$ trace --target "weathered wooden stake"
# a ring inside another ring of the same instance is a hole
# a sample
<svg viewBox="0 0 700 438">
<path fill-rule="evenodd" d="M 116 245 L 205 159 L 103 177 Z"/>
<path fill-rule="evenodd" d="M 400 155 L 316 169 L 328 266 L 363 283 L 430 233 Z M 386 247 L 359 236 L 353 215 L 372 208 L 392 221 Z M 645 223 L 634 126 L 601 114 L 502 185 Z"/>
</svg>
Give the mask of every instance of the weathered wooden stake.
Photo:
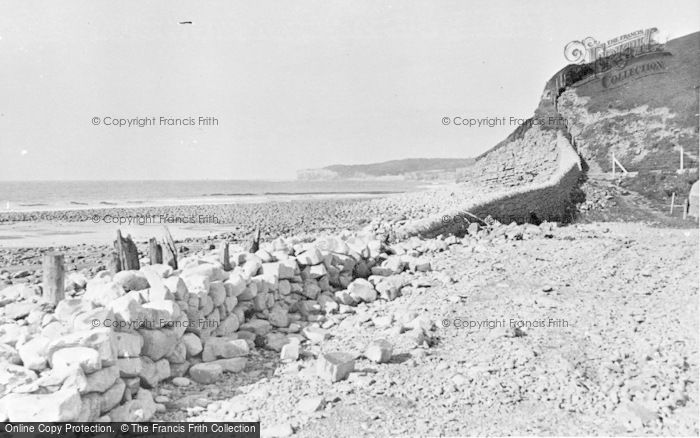
<svg viewBox="0 0 700 438">
<path fill-rule="evenodd" d="M 164 227 L 164 237 L 162 246 L 163 258 L 163 263 L 170 265 L 173 269 L 177 269 L 178 265 L 177 260 L 177 249 L 175 243 L 169 230 L 166 225 Z"/>
<path fill-rule="evenodd" d="M 119 257 L 120 265 L 121 270 L 136 270 L 140 269 L 140 264 L 138 254 L 138 250 L 130 235 L 125 238 L 122 235 L 120 230 L 117 230 L 117 238 L 114 245 Z"/>
<path fill-rule="evenodd" d="M 671 216 L 673 213 L 675 201 L 675 192 L 672 193 L 670 211 Z"/>
<path fill-rule="evenodd" d="M 683 216 L 683 220 L 686 220 L 689 208 L 689 198 L 686 198 L 685 203 L 684 201 Z"/>
<path fill-rule="evenodd" d="M 259 228 L 256 231 L 251 243 L 249 250 L 250 253 L 254 253 L 258 251 L 259 249 L 259 245 L 261 232 Z"/>
<path fill-rule="evenodd" d="M 42 298 L 46 301 L 54 305 L 65 298 L 64 283 L 64 257 L 62 253 L 50 252 L 43 255 L 42 267 L 43 271 Z"/>
<path fill-rule="evenodd" d="M 112 251 L 110 255 L 110 257 L 108 261 L 108 270 L 114 273 L 120 272 L 122 270 L 121 263 L 119 255 L 116 251 Z"/>
<path fill-rule="evenodd" d="M 149 240 L 149 257 L 151 265 L 157 264 L 161 264 L 163 261 L 163 253 L 162 248 L 155 237 L 150 239 Z"/>
<path fill-rule="evenodd" d="M 229 256 L 229 243 L 226 241 L 222 241 L 220 245 L 219 252 L 220 263 L 221 263 L 225 271 L 231 271 L 231 266 Z"/>
</svg>

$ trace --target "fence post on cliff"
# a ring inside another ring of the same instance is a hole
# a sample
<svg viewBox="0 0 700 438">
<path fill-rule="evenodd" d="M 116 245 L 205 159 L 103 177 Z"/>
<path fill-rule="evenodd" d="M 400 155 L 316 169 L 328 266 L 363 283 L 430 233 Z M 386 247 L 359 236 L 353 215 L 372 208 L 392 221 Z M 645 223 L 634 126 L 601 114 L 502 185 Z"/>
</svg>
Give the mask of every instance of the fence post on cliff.
<svg viewBox="0 0 700 438">
<path fill-rule="evenodd" d="M 42 298 L 46 301 L 54 305 L 65 298 L 64 283 L 64 258 L 63 254 L 52 252 L 44 254 L 42 262 L 43 277 L 42 282 Z"/>
<path fill-rule="evenodd" d="M 615 176 L 615 155 L 613 151 L 611 154 L 612 173 L 613 179 Z"/>
<path fill-rule="evenodd" d="M 675 197 L 676 195 L 674 191 L 672 194 L 671 201 L 670 212 L 671 216 L 673 213 L 675 201 Z"/>
<path fill-rule="evenodd" d="M 163 253 L 162 248 L 155 237 L 149 239 L 149 257 L 151 265 L 156 264 L 161 264 L 163 261 Z"/>
</svg>

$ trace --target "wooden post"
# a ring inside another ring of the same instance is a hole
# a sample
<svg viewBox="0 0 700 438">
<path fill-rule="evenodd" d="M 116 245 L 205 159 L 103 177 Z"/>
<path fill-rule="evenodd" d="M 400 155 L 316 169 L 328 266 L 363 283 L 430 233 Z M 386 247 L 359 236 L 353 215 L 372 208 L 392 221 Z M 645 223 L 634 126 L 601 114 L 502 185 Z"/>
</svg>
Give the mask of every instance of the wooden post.
<svg viewBox="0 0 700 438">
<path fill-rule="evenodd" d="M 254 253 L 258 251 L 259 249 L 259 245 L 261 232 L 259 228 L 256 231 L 251 243 L 249 250 L 250 253 Z"/>
<path fill-rule="evenodd" d="M 231 266 L 229 256 L 229 244 L 227 241 L 223 241 L 220 243 L 219 254 L 220 261 L 225 271 L 231 271 Z"/>
<path fill-rule="evenodd" d="M 117 238 L 114 243 L 115 249 L 117 252 L 119 259 L 121 270 L 136 270 L 140 269 L 140 263 L 138 255 L 138 250 L 130 235 L 125 238 L 123 238 L 120 230 L 117 230 Z"/>
<path fill-rule="evenodd" d="M 686 198 L 683 209 L 683 220 L 686 220 L 688 211 L 689 209 L 689 198 Z"/>
<path fill-rule="evenodd" d="M 122 269 L 121 263 L 119 255 L 116 251 L 112 251 L 110 255 L 110 257 L 108 261 L 108 270 L 115 274 L 116 273 L 121 271 Z"/>
<path fill-rule="evenodd" d="M 164 224 L 164 237 L 162 246 L 163 252 L 163 261 L 165 264 L 170 265 L 173 269 L 177 269 L 178 264 L 177 261 L 177 250 L 174 241 L 170 232 L 168 228 Z"/>
<path fill-rule="evenodd" d="M 43 255 L 42 267 L 43 271 L 42 298 L 46 301 L 54 305 L 65 298 L 64 283 L 64 257 L 62 253 L 50 252 Z"/>
<path fill-rule="evenodd" d="M 682 172 L 684 168 L 684 151 L 682 146 L 680 146 L 680 171 Z"/>
<path fill-rule="evenodd" d="M 673 214 L 675 199 L 675 191 L 674 193 L 673 191 L 671 201 L 670 212 L 671 216 Z"/>
<path fill-rule="evenodd" d="M 149 257 L 151 265 L 157 264 L 161 264 L 163 261 L 163 253 L 162 248 L 155 237 L 149 239 Z"/>
<path fill-rule="evenodd" d="M 614 179 L 615 176 L 615 156 L 613 151 L 611 157 L 612 171 L 612 175 Z"/>
</svg>

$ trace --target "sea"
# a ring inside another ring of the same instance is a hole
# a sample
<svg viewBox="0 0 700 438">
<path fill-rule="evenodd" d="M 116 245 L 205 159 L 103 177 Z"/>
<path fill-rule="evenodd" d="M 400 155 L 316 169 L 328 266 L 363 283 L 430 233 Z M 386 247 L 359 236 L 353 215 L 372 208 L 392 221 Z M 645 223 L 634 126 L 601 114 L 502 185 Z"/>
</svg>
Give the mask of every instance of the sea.
<svg viewBox="0 0 700 438">
<path fill-rule="evenodd" d="M 162 181 L 146 180 L 140 181 L 130 180 L 126 181 L 22 181 L 0 182 L 0 212 L 87 209 L 96 208 L 176 205 L 193 205 L 264 202 L 303 199 L 358 197 L 371 197 L 416 190 L 426 186 L 425 182 L 401 180 L 338 180 L 316 181 L 297 180 L 287 181 L 237 180 L 182 180 Z"/>
</svg>

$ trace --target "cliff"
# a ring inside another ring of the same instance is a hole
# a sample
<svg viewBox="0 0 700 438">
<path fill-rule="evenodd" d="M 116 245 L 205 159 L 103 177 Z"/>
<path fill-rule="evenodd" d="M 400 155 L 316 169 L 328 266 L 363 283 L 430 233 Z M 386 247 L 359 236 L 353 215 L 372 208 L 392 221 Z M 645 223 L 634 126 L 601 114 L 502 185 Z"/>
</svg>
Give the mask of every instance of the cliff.
<svg viewBox="0 0 700 438">
<path fill-rule="evenodd" d="M 379 178 L 421 180 L 454 180 L 457 169 L 467 167 L 474 163 L 474 159 L 468 158 L 412 158 L 367 164 L 353 165 L 334 165 L 316 169 L 305 169 L 297 172 L 297 179 L 306 180 L 351 179 L 366 179 Z"/>
</svg>

